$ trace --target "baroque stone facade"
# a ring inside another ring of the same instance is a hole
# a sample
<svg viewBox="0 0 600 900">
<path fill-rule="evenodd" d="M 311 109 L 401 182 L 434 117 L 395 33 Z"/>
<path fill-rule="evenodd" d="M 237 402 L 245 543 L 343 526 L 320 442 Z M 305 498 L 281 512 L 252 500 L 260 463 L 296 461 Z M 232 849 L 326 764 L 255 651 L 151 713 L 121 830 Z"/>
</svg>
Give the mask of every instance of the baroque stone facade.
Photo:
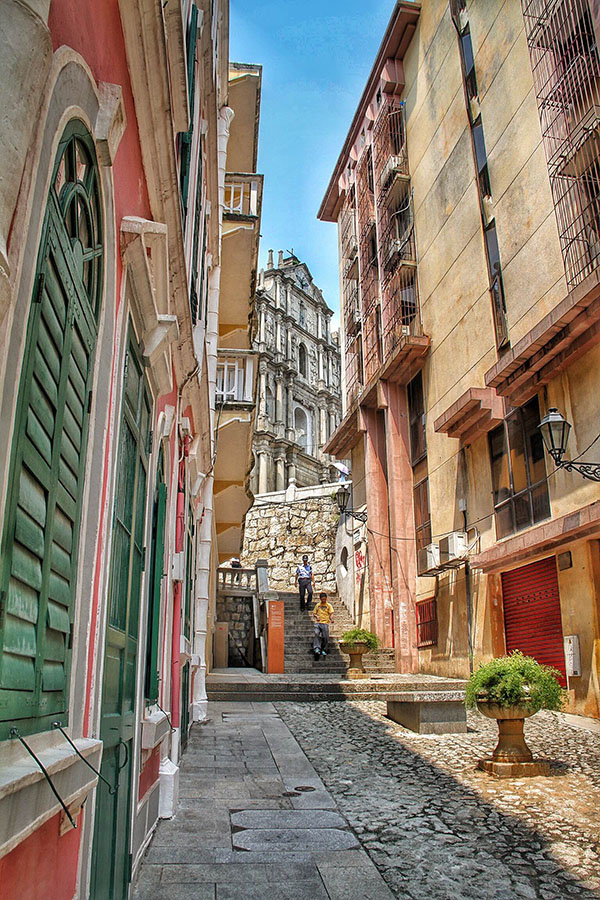
<svg viewBox="0 0 600 900">
<path fill-rule="evenodd" d="M 295 591 L 295 571 L 304 553 L 308 553 L 315 577 L 315 591 L 322 589 L 332 593 L 336 591 L 336 568 L 335 551 L 339 514 L 333 494 L 336 485 L 328 484 L 298 491 L 295 499 L 285 502 L 283 494 L 270 503 L 258 502 L 247 512 L 244 538 L 243 563 L 247 568 L 255 565 L 257 559 L 263 558 L 268 560 L 269 587 L 274 590 L 285 591 Z"/>
<path fill-rule="evenodd" d="M 331 466 L 332 458 L 321 450 L 335 430 L 341 418 L 340 355 L 338 335 L 331 332 L 330 322 L 332 314 L 306 265 L 293 255 L 284 258 L 283 251 L 279 251 L 277 266 L 273 263 L 273 251 L 269 251 L 267 268 L 260 272 L 256 299 L 259 327 L 254 347 L 259 353 L 259 406 L 253 446 L 255 458 L 251 487 L 254 494 L 284 490 L 292 483 L 302 486 L 327 482 L 334 479 L 337 471 Z"/>
</svg>

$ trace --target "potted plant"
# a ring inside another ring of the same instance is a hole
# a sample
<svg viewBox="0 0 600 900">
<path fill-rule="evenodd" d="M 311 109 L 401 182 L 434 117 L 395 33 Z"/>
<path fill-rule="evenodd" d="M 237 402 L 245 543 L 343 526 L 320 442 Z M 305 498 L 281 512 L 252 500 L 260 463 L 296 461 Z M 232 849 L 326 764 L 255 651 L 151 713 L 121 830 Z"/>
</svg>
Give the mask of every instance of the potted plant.
<svg viewBox="0 0 600 900">
<path fill-rule="evenodd" d="M 534 763 L 532 754 L 524 739 L 524 720 L 542 709 L 561 710 L 566 694 L 559 682 L 560 674 L 557 670 L 540 664 L 533 658 L 525 656 L 519 651 L 515 651 L 508 656 L 492 659 L 471 675 L 466 687 L 466 705 L 470 708 L 477 708 L 483 715 L 498 720 L 499 740 L 490 760 L 479 760 L 479 767 L 496 775 L 549 774 L 549 763 L 540 761 Z"/>
<path fill-rule="evenodd" d="M 347 677 L 351 679 L 365 678 L 367 677 L 362 660 L 363 653 L 378 650 L 379 642 L 377 635 L 364 629 L 355 627 L 342 634 L 340 646 L 342 651 L 350 656 L 350 667 L 347 673 Z"/>
</svg>

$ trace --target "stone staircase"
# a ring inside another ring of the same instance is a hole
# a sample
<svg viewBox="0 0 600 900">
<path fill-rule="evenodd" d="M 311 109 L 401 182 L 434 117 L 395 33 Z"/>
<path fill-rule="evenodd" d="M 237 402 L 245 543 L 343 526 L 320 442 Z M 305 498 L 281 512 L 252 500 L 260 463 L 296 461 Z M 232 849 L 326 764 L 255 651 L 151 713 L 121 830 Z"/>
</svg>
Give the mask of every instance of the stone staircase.
<svg viewBox="0 0 600 900">
<path fill-rule="evenodd" d="M 286 674 L 294 674 L 345 675 L 349 664 L 349 657 L 338 649 L 342 633 L 355 626 L 344 604 L 333 594 L 327 597 L 334 609 L 334 624 L 330 629 L 329 651 L 326 657 L 315 660 L 312 652 L 313 640 L 313 629 L 312 610 L 300 610 L 298 592 L 279 592 L 279 598 L 284 601 L 285 648 L 284 663 Z M 393 673 L 395 669 L 393 650 L 384 649 L 366 654 L 362 659 L 367 673 Z"/>
<path fill-rule="evenodd" d="M 426 675 L 376 674 L 364 680 L 351 681 L 343 680 L 343 674 L 297 674 L 267 675 L 246 669 L 233 670 L 218 670 L 209 674 L 206 683 L 208 700 L 235 703 L 278 702 L 343 701 L 376 700 L 383 701 L 399 693 L 419 691 L 442 692 L 464 690 L 465 681 Z"/>
</svg>

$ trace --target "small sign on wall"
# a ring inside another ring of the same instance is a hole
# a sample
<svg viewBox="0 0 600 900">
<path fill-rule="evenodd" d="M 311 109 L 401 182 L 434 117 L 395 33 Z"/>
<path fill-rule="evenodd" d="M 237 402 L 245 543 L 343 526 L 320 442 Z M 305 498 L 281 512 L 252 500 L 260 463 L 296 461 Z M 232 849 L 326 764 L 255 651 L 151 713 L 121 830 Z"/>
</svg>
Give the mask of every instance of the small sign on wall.
<svg viewBox="0 0 600 900">
<path fill-rule="evenodd" d="M 574 677 L 581 676 L 580 646 L 578 635 L 564 635 L 564 653 L 565 657 L 566 673 L 568 677 Z"/>
</svg>

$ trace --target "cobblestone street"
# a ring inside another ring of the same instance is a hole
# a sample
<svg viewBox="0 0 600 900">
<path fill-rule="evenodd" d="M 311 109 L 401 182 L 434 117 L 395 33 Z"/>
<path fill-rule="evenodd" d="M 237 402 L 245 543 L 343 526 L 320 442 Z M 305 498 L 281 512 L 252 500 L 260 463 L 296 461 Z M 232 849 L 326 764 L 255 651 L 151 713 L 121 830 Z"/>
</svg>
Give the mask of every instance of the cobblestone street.
<svg viewBox="0 0 600 900">
<path fill-rule="evenodd" d="M 143 863 L 134 900 L 265 900 L 391 900 L 392 896 L 414 900 L 559 900 L 600 898 L 600 870 L 598 865 L 600 778 L 600 731 L 575 727 L 567 717 L 542 712 L 527 723 L 526 736 L 535 755 L 552 760 L 551 778 L 497 780 L 474 768 L 478 757 L 488 755 L 495 744 L 496 723 L 470 713 L 467 735 L 418 736 L 385 718 L 385 704 L 379 701 L 319 702 L 210 703 L 208 722 L 194 728 L 181 767 L 179 808 L 175 818 L 160 823 Z"/>
<path fill-rule="evenodd" d="M 467 734 L 438 737 L 416 735 L 385 718 L 385 703 L 374 701 L 349 703 L 279 703 L 275 708 L 291 729 L 348 822 L 396 896 L 424 900 L 507 900 L 518 898 L 553 900 L 575 897 L 585 900 L 600 897 L 600 734 L 570 725 L 566 717 L 541 712 L 526 723 L 526 737 L 534 755 L 552 760 L 551 778 L 497 780 L 474 768 L 479 757 L 489 755 L 495 745 L 496 723 L 469 713 Z"/>
</svg>

